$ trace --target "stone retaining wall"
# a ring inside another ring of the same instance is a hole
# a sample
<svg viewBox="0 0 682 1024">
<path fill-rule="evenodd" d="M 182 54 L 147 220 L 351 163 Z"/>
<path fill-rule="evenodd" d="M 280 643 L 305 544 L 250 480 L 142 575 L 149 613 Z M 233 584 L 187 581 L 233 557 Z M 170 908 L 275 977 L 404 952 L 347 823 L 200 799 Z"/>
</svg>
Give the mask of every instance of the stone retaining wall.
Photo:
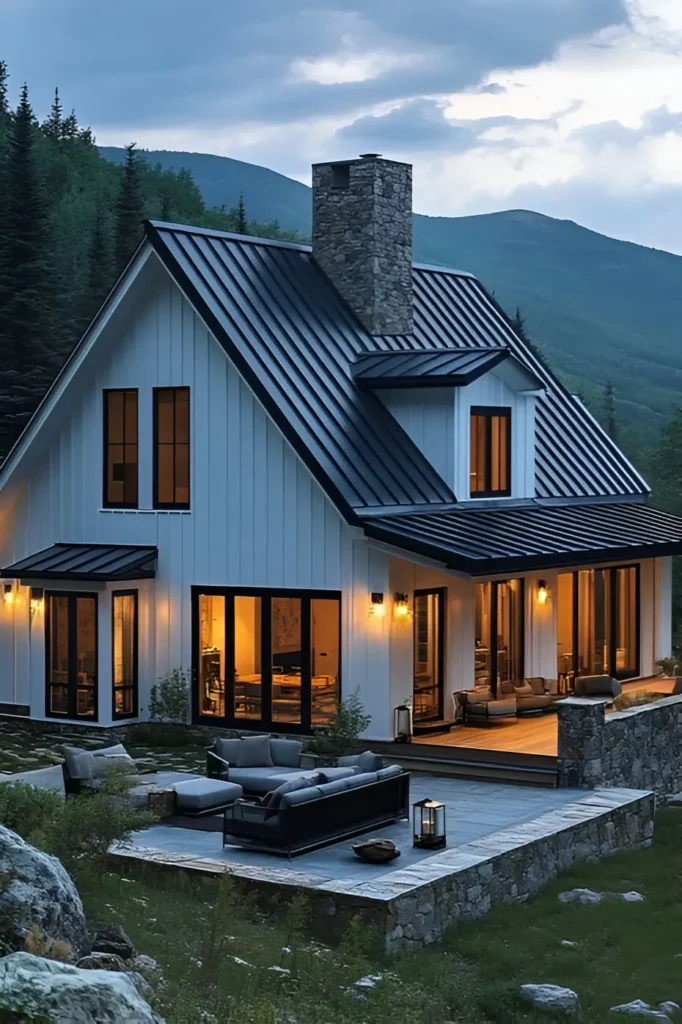
<svg viewBox="0 0 682 1024">
<path fill-rule="evenodd" d="M 682 696 L 671 696 L 652 703 L 605 715 L 607 699 L 568 698 L 558 703 L 558 760 L 559 782 L 561 786 L 587 788 L 621 786 L 652 790 L 663 799 L 682 790 Z"/>
<path fill-rule="evenodd" d="M 293 892 L 302 892 L 310 902 L 312 930 L 327 942 L 339 940 L 354 917 L 376 930 L 387 953 L 399 955 L 438 941 L 446 930 L 461 920 L 481 917 L 495 904 L 527 899 L 577 860 L 593 861 L 616 852 L 650 846 L 653 835 L 654 795 L 640 791 L 613 789 L 598 791 L 526 823 L 497 832 L 475 842 L 445 850 L 403 870 L 395 870 L 364 882 L 322 877 L 273 864 L 273 868 L 238 866 L 221 861 L 135 846 L 122 847 L 114 852 L 115 859 L 143 869 L 181 870 L 208 875 L 231 874 L 240 888 L 266 905 L 280 898 L 290 899 Z"/>
</svg>

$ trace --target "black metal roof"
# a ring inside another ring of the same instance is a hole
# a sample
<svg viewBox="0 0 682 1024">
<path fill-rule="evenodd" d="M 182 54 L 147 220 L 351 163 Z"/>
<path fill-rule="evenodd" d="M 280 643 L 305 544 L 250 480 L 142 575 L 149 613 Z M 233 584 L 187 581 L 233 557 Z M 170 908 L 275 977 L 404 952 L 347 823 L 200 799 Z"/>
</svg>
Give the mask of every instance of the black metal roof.
<svg viewBox="0 0 682 1024">
<path fill-rule="evenodd" d="M 363 392 L 353 380 L 352 367 L 359 357 L 375 354 L 507 349 L 546 386 L 546 393 L 536 401 L 536 496 L 540 498 L 636 496 L 649 493 L 645 482 L 578 400 L 571 396 L 512 330 L 502 310 L 473 276 L 459 272 L 414 266 L 414 332 L 410 335 L 376 337 L 367 333 L 312 258 L 310 247 L 257 239 L 210 230 L 150 222 L 146 232 L 156 252 L 304 462 L 348 518 L 375 508 L 452 505 L 455 496 L 375 394 Z"/>
<path fill-rule="evenodd" d="M 675 554 L 682 554 L 682 519 L 642 503 L 633 504 L 612 502 L 607 504 L 563 505 L 537 505 L 477 510 L 461 506 L 453 510 L 423 514 L 402 514 L 368 518 L 363 525 L 368 536 L 444 563 L 448 568 L 476 575 L 517 571 Z"/>
<path fill-rule="evenodd" d="M 157 554 L 157 546 L 59 543 L 29 556 L 1 569 L 0 577 L 4 578 L 77 580 L 82 581 L 106 581 L 129 580 L 154 577 Z"/>
<path fill-rule="evenodd" d="M 487 351 L 473 350 L 415 351 L 396 353 L 375 353 L 360 356 L 352 365 L 352 377 L 362 390 L 373 390 L 383 388 L 401 388 L 447 386 L 465 386 L 511 356 L 507 346 Z"/>
</svg>

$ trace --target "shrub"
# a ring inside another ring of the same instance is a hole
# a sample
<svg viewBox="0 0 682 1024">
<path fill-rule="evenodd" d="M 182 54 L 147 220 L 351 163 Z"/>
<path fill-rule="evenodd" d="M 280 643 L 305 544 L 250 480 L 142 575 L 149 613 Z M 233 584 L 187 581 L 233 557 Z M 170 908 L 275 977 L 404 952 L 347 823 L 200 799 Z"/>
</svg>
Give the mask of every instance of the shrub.
<svg viewBox="0 0 682 1024">
<path fill-rule="evenodd" d="M 670 677 L 675 676 L 679 668 L 677 659 L 672 657 L 659 659 L 656 663 L 656 666 L 659 666 L 664 676 Z"/>
<path fill-rule="evenodd" d="M 151 688 L 149 711 L 151 720 L 162 722 L 187 724 L 189 718 L 190 698 L 190 683 L 189 674 L 182 669 L 175 668 L 159 679 Z"/>
<path fill-rule="evenodd" d="M 21 782 L 0 784 L 0 823 L 18 834 L 27 841 L 32 842 L 35 836 L 40 833 L 46 822 L 56 817 L 63 810 L 63 801 L 58 794 L 50 790 L 43 790 Z"/>
<path fill-rule="evenodd" d="M 351 751 L 354 743 L 358 738 L 368 727 L 371 721 L 371 716 L 366 714 L 360 696 L 359 688 L 356 688 L 349 697 L 342 701 L 330 725 L 313 729 L 313 737 L 308 746 L 309 751 L 325 756 L 334 757 L 340 756 Z"/>
</svg>

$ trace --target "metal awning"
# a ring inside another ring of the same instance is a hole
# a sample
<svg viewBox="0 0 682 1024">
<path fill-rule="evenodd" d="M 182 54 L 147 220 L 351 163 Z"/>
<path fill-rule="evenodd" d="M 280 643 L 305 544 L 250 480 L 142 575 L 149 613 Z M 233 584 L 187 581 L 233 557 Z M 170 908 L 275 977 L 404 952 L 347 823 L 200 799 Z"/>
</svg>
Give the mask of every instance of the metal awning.
<svg viewBox="0 0 682 1024">
<path fill-rule="evenodd" d="M 410 351 L 397 353 L 377 352 L 360 356 L 352 365 L 352 375 L 357 385 L 364 390 L 424 387 L 465 386 L 512 356 L 510 348 L 500 346 L 485 350 Z M 542 383 L 528 373 L 534 387 L 541 387 Z"/>
<path fill-rule="evenodd" d="M 682 519 L 646 504 L 610 503 L 566 506 L 555 505 L 476 509 L 462 507 L 442 512 L 388 515 L 366 519 L 363 524 L 367 536 L 443 563 L 449 568 L 475 575 L 485 575 L 600 562 L 682 554 Z"/>
<path fill-rule="evenodd" d="M 2 578 L 77 580 L 82 581 L 109 581 L 130 580 L 155 577 L 157 546 L 90 544 L 72 544 L 58 543 L 2 568 L 0 574 Z"/>
</svg>

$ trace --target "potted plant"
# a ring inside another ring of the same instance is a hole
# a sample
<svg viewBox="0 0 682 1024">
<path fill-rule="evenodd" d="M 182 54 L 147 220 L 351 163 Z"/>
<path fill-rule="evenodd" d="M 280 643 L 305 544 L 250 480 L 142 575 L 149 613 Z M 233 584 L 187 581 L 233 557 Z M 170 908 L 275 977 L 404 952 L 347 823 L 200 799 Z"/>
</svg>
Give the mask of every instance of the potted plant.
<svg viewBox="0 0 682 1024">
<path fill-rule="evenodd" d="M 335 714 L 329 725 L 315 728 L 303 756 L 310 767 L 332 767 L 336 765 L 338 757 L 353 752 L 353 747 L 358 738 L 368 727 L 371 721 L 371 716 L 365 713 L 358 688 L 345 699 L 341 701 Z"/>
<path fill-rule="evenodd" d="M 656 666 L 659 667 L 663 676 L 668 678 L 677 676 L 679 666 L 677 659 L 673 657 L 667 657 L 659 659 L 656 663 Z"/>
</svg>

